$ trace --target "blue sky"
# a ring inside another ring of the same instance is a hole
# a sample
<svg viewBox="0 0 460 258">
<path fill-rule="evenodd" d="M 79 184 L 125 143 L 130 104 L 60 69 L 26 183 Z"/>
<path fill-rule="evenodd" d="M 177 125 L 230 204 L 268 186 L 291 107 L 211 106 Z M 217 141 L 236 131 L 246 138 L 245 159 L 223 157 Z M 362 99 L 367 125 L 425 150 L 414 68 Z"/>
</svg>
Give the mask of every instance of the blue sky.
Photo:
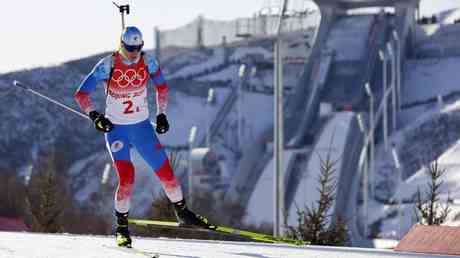
<svg viewBox="0 0 460 258">
<path fill-rule="evenodd" d="M 68 1 L 46 0 L 35 1 L 25 0 L 2 1 L 2 8 L 0 32 L 1 38 L 0 57 L 0 73 L 22 68 L 53 64 L 114 49 L 117 47 L 121 24 L 119 14 L 110 0 L 90 0 Z M 150 49 L 153 45 L 153 27 L 158 26 L 162 29 L 168 29 L 177 27 L 189 22 L 201 14 L 208 18 L 227 20 L 239 17 L 247 17 L 251 16 L 269 2 L 276 2 L 276 0 L 234 0 L 230 1 L 202 0 L 187 1 L 183 0 L 154 1 L 148 0 L 123 1 L 118 0 L 120 4 L 129 3 L 132 9 L 131 13 L 127 18 L 127 24 L 139 26 L 144 33 L 146 45 Z M 428 14 L 451 8 L 460 6 L 460 0 L 422 0 L 422 13 Z"/>
</svg>

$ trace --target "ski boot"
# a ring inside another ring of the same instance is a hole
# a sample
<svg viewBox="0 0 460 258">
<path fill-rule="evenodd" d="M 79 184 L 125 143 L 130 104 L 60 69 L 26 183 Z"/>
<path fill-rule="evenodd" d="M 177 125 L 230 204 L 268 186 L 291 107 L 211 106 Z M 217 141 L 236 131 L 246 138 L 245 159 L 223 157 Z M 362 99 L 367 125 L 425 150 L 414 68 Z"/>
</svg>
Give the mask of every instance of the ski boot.
<svg viewBox="0 0 460 258">
<path fill-rule="evenodd" d="M 117 223 L 116 234 L 115 232 L 116 237 L 117 245 L 121 247 L 124 247 L 131 248 L 132 240 L 131 240 L 129 231 L 128 226 L 128 212 L 124 213 L 120 213 L 116 210 Z"/>
<path fill-rule="evenodd" d="M 208 229 L 215 229 L 216 226 L 213 225 L 209 223 L 207 218 L 198 214 L 196 214 L 188 209 L 186 205 L 185 200 L 183 200 L 172 204 L 174 207 L 174 211 L 180 226 L 191 227 L 196 227 Z"/>
</svg>

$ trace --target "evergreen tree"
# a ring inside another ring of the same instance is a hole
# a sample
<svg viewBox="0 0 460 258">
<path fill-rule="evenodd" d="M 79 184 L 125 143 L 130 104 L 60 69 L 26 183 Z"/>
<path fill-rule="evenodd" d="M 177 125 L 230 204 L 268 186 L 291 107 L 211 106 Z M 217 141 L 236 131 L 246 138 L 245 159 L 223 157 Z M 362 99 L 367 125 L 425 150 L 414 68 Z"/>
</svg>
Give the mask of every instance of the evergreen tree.
<svg viewBox="0 0 460 258">
<path fill-rule="evenodd" d="M 430 182 L 428 184 L 428 189 L 423 197 L 420 189 L 417 190 L 417 194 L 415 202 L 415 215 L 418 222 L 422 224 L 433 225 L 439 225 L 445 222 L 446 219 L 451 210 L 449 204 L 450 198 L 448 195 L 447 202 L 443 207 L 440 202 L 440 191 L 443 186 L 443 182 L 440 178 L 445 174 L 446 170 L 439 167 L 438 161 L 434 161 L 431 165 L 428 166 L 427 174 L 430 178 Z"/>
<path fill-rule="evenodd" d="M 60 183 L 56 175 L 55 162 L 55 155 L 54 151 L 49 155 L 44 157 L 40 163 L 36 166 L 28 188 L 25 200 L 25 204 L 27 208 L 32 230 L 38 232 L 43 232 L 54 233 L 63 231 L 63 226 L 62 217 L 65 207 L 65 189 Z"/>
<path fill-rule="evenodd" d="M 318 179 L 319 185 L 318 191 L 320 195 L 319 199 L 316 203 L 316 205 L 309 206 L 305 205 L 304 211 L 297 208 L 298 222 L 297 226 L 287 226 L 288 234 L 289 237 L 309 242 L 314 245 L 324 245 L 345 246 L 348 240 L 348 230 L 346 226 L 346 222 L 342 217 L 338 216 L 331 220 L 330 208 L 331 209 L 336 197 L 337 180 L 334 176 L 336 169 L 337 161 L 332 161 L 329 152 L 325 160 L 320 157 L 320 175 Z"/>
</svg>

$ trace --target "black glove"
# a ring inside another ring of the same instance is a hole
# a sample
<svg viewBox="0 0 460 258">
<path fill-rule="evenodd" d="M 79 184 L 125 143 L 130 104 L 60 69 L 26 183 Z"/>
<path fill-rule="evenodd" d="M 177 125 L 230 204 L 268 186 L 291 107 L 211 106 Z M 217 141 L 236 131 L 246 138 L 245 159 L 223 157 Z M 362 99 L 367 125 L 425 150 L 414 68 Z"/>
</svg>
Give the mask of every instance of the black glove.
<svg viewBox="0 0 460 258">
<path fill-rule="evenodd" d="M 109 119 L 108 119 L 102 114 L 96 111 L 91 111 L 89 114 L 89 116 L 94 123 L 96 129 L 103 132 L 109 132 L 113 129 L 113 125 Z"/>
<path fill-rule="evenodd" d="M 166 133 L 169 129 L 169 124 L 167 118 L 165 114 L 161 113 L 162 114 L 157 115 L 156 120 L 156 131 L 158 134 L 162 134 Z"/>
</svg>

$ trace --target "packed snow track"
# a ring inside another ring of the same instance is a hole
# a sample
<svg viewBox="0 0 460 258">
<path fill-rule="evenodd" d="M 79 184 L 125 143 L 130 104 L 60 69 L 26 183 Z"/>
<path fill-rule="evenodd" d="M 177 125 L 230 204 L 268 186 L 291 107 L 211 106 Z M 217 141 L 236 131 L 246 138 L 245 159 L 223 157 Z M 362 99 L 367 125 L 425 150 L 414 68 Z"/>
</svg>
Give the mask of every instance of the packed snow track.
<svg viewBox="0 0 460 258">
<path fill-rule="evenodd" d="M 287 245 L 214 241 L 192 240 L 153 238 L 139 238 L 135 237 L 133 246 L 137 249 L 150 254 L 159 254 L 161 258 L 288 258 L 360 258 L 377 257 L 381 258 L 392 257 L 449 257 L 444 256 L 398 253 L 388 250 L 312 246 L 304 247 L 299 247 Z M 146 255 L 124 252 L 112 247 L 114 243 L 114 238 L 106 236 L 93 236 L 62 234 L 45 234 L 0 232 L 0 258 L 7 258 L 49 258 L 53 257 L 66 258 L 127 258 L 146 257 Z"/>
</svg>

